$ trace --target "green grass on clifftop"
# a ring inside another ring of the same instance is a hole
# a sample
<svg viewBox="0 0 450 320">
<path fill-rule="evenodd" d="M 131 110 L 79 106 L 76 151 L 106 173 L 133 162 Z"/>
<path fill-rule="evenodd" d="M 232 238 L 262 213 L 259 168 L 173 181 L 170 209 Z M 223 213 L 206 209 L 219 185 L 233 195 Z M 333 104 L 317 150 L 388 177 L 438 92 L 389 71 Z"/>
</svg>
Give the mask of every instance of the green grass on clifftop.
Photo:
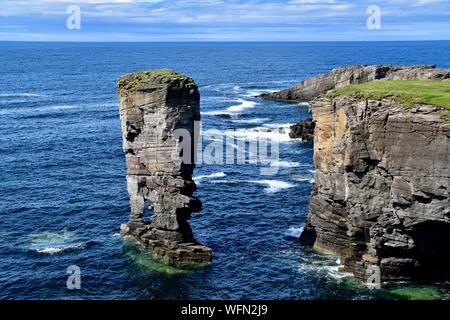
<svg viewBox="0 0 450 320">
<path fill-rule="evenodd" d="M 127 74 L 123 76 L 118 79 L 117 83 L 119 90 L 138 90 L 153 86 L 171 82 L 176 83 L 180 83 L 192 85 L 195 85 L 195 83 L 192 79 L 177 72 L 173 70 L 167 69 L 163 69 L 159 70 L 154 70 L 144 71 Z"/>
<path fill-rule="evenodd" d="M 450 82 L 432 81 L 410 80 L 392 80 L 390 81 L 374 81 L 358 85 L 352 85 L 335 90 L 327 95 L 332 97 L 354 95 L 363 97 L 367 99 L 380 100 L 386 98 L 390 98 L 408 108 L 411 108 L 418 104 L 423 104 L 436 106 L 442 108 L 441 116 L 445 121 L 450 121 Z"/>
</svg>

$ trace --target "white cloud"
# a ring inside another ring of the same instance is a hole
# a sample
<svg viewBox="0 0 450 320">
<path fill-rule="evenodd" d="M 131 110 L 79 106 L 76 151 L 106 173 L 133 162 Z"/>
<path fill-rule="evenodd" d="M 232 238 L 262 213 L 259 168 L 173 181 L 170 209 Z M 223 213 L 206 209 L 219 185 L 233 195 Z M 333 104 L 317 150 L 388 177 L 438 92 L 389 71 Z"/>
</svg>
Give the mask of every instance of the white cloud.
<svg viewBox="0 0 450 320">
<path fill-rule="evenodd" d="M 22 25 L 22 30 L 34 34 L 34 38 L 47 36 L 53 39 L 55 33 L 62 32 L 54 25 L 65 27 L 66 9 L 69 4 L 77 4 L 81 6 L 85 36 L 90 38 L 100 34 L 120 35 L 121 40 L 127 33 L 132 40 L 141 33 L 168 35 L 173 39 L 184 36 L 186 32 L 193 36 L 206 39 L 214 38 L 227 39 L 260 37 L 264 34 L 272 38 L 286 37 L 295 39 L 299 37 L 308 38 L 327 37 L 332 40 L 355 35 L 363 38 L 366 33 L 366 9 L 369 4 L 374 4 L 373 0 L 251 0 L 31 0 L 1 1 L 3 7 L 0 11 L 0 17 L 7 18 L 5 25 Z M 411 34 L 417 33 L 420 22 L 420 35 L 427 34 L 431 37 L 444 32 L 450 34 L 450 27 L 441 31 L 433 26 L 449 24 L 450 11 L 443 9 L 450 0 L 376 0 L 382 10 L 383 20 L 383 29 L 403 35 L 409 29 Z M 0 40 L 6 38 L 5 32 L 0 36 Z M 428 22 L 429 26 L 424 28 L 424 21 Z"/>
</svg>

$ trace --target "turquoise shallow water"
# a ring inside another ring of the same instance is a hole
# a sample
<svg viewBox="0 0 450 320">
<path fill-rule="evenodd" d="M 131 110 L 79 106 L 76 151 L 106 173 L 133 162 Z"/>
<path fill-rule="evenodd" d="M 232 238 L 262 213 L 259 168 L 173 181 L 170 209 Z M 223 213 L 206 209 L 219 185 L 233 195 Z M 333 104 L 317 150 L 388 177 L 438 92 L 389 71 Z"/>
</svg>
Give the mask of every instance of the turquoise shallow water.
<svg viewBox="0 0 450 320">
<path fill-rule="evenodd" d="M 200 165 L 195 172 L 199 198 L 204 202 L 204 210 L 192 218 L 192 226 L 199 240 L 211 246 L 214 251 L 214 264 L 203 270 L 180 270 L 166 267 L 153 260 L 142 250 L 118 238 L 119 226 L 128 219 L 129 207 L 125 181 L 125 162 L 122 149 L 115 80 L 120 75 L 136 70 L 160 68 L 173 68 L 194 78 L 199 85 L 202 97 L 203 128 L 221 131 L 232 128 L 241 136 L 258 136 L 262 128 L 279 128 L 309 117 L 308 106 L 265 101 L 251 97 L 259 93 L 288 87 L 305 78 L 338 66 L 361 63 L 436 64 L 440 67 L 450 67 L 450 42 L 383 43 L 233 43 L 98 44 L 0 43 L 1 72 L 0 77 L 0 228 L 0 299 L 321 299 L 361 299 L 418 297 L 447 298 L 449 285 L 443 283 L 418 289 L 405 285 L 392 291 L 371 291 L 357 284 L 346 275 L 337 272 L 338 262 L 336 257 L 321 256 L 299 245 L 298 236 L 305 221 L 313 173 L 312 146 L 298 141 L 289 140 L 286 134 L 271 134 L 280 144 L 280 170 L 276 176 L 262 177 L 258 165 Z M 66 288 L 67 268 L 70 264 L 81 267 L 82 290 L 72 292 Z"/>
</svg>

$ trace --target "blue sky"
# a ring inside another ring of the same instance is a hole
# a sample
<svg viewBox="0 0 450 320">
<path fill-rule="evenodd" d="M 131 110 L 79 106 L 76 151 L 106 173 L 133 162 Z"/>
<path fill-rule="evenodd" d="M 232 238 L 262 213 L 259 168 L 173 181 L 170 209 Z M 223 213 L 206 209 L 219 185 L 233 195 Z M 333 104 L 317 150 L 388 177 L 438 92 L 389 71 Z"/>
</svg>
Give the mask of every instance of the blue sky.
<svg viewBox="0 0 450 320">
<path fill-rule="evenodd" d="M 361 0 L 357 1 L 341 0 L 174 0 L 82 0 L 76 1 L 54 0 L 0 0 L 0 40 L 27 41 L 338 41 L 405 40 L 450 40 L 450 0 Z M 81 30 L 67 30 L 66 21 L 69 16 L 66 12 L 68 5 L 78 5 L 81 10 Z M 371 5 L 377 5 L 381 10 L 381 30 L 368 30 L 366 21 L 368 17 L 367 8 Z"/>
</svg>

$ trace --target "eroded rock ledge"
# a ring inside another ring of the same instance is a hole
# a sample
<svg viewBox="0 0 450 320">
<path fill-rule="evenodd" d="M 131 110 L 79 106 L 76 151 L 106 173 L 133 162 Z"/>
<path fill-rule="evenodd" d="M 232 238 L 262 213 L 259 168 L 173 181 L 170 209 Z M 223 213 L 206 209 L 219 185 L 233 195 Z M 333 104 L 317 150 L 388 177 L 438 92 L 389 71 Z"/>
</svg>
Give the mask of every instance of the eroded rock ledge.
<svg viewBox="0 0 450 320">
<path fill-rule="evenodd" d="M 286 101 L 308 102 L 322 94 L 332 90 L 354 84 L 360 84 L 376 80 L 439 80 L 450 79 L 450 70 L 442 70 L 436 69 L 434 65 L 414 66 L 376 65 L 357 65 L 347 67 L 337 68 L 326 74 L 320 75 L 303 81 L 291 88 L 277 92 L 262 94 L 260 97 L 267 99 Z"/>
<path fill-rule="evenodd" d="M 191 177 L 195 166 L 193 158 L 190 163 L 184 163 L 180 151 L 180 140 L 173 132 L 178 129 L 185 129 L 194 137 L 194 121 L 200 120 L 200 96 L 197 86 L 193 80 L 170 70 L 161 70 L 129 74 L 118 79 L 118 87 L 120 102 L 120 113 L 123 136 L 123 145 L 126 156 L 128 173 L 127 181 L 131 207 L 131 214 L 129 222 L 121 227 L 121 236 L 132 238 L 146 247 L 159 259 L 167 264 L 181 267 L 207 265 L 211 263 L 212 255 L 211 249 L 198 243 L 195 239 L 188 221 L 192 213 L 201 210 L 202 203 L 192 195 L 197 188 Z M 192 157 L 195 153 L 195 143 L 192 143 Z M 144 217 L 147 205 L 149 209 L 148 217 Z M 152 210 L 151 222 L 146 222 L 150 217 Z"/>
</svg>

